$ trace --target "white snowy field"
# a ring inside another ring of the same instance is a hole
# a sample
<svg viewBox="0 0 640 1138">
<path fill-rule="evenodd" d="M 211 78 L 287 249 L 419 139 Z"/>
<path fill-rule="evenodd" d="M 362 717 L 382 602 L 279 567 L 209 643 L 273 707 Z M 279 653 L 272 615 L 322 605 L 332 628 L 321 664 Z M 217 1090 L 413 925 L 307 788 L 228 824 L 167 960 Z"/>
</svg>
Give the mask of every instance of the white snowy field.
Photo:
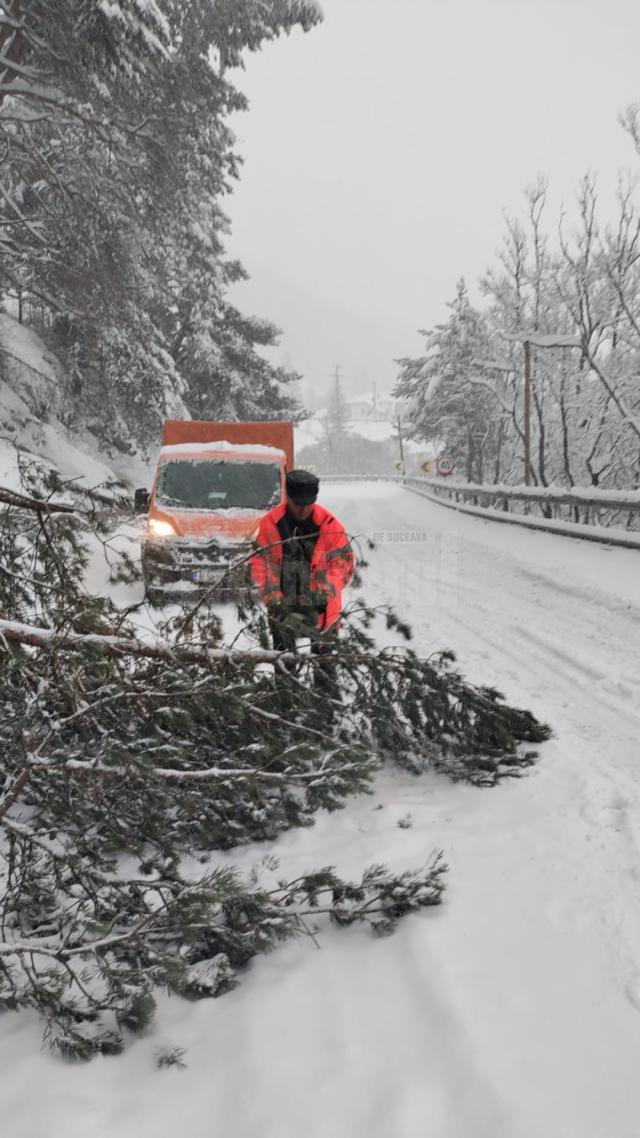
<svg viewBox="0 0 640 1138">
<path fill-rule="evenodd" d="M 332 485 L 322 498 L 357 535 L 380 535 L 364 579 L 369 601 L 392 604 L 414 627 L 414 647 L 423 655 L 445 646 L 455 650 L 461 670 L 475 682 L 490 683 L 552 725 L 555 733 L 531 773 L 492 790 L 453 785 L 441 777 L 414 778 L 392 769 L 379 776 L 375 795 L 361 797 L 336 814 L 319 816 L 313 829 L 283 834 L 277 842 L 250 847 L 225 858 L 247 868 L 272 852 L 280 857 L 280 877 L 330 863 L 354 877 L 375 860 L 401 869 L 419 864 L 438 846 L 451 864 L 449 887 L 441 907 L 405 919 L 391 938 L 376 940 L 362 930 L 322 930 L 317 944 L 305 938 L 254 962 L 236 991 L 217 1000 L 192 1003 L 164 996 L 151 1035 L 130 1045 L 124 1056 L 73 1066 L 40 1050 L 41 1024 L 35 1017 L 7 1014 L 0 1018 L 0 1117 L 6 1138 L 169 1138 L 180 1132 L 192 1138 L 569 1138 L 640 1138 L 640 589 L 639 554 L 466 517 L 391 485 Z M 185 1048 L 185 1070 L 155 1068 L 154 1052 L 165 1045 Z"/>
</svg>

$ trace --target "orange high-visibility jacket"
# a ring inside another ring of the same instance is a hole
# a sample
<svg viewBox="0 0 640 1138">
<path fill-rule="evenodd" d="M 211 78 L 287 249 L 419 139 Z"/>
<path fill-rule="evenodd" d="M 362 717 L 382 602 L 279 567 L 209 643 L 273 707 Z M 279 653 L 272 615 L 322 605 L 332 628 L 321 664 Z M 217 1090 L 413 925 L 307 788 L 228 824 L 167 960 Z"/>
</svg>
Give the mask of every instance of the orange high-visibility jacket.
<svg viewBox="0 0 640 1138">
<path fill-rule="evenodd" d="M 310 517 L 318 528 L 319 534 L 310 563 L 310 590 L 325 593 L 327 600 L 326 614 L 320 614 L 317 627 L 330 627 L 338 620 L 342 607 L 342 591 L 351 579 L 355 565 L 353 553 L 344 527 L 330 512 L 316 503 Z M 286 511 L 286 504 L 281 504 L 266 514 L 260 524 L 256 541 L 258 548 L 251 560 L 252 577 L 264 603 L 269 604 L 283 599 L 281 579 L 283 552 L 282 540 L 278 526 Z"/>
</svg>

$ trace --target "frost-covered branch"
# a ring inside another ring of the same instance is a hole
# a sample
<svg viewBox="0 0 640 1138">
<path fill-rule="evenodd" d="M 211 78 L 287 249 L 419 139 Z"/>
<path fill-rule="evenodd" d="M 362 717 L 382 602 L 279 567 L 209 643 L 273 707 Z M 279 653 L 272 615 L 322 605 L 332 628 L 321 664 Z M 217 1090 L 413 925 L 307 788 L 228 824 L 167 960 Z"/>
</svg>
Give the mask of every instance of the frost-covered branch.
<svg viewBox="0 0 640 1138">
<path fill-rule="evenodd" d="M 74 514 L 74 508 L 71 504 L 57 502 L 49 499 L 37 499 L 0 486 L 0 503 L 22 509 L 26 509 L 45 514 L 53 514 L 57 513 Z"/>
<path fill-rule="evenodd" d="M 331 753 L 322 758 L 317 769 L 307 772 L 286 769 L 281 772 L 273 772 L 256 767 L 233 768 L 229 767 L 194 769 L 169 769 L 148 764 L 139 767 L 122 765 L 110 766 L 100 763 L 85 762 L 73 759 L 63 762 L 40 757 L 28 761 L 28 767 L 40 774 L 50 771 L 54 773 L 67 773 L 75 776 L 127 780 L 157 780 L 180 783 L 249 780 L 280 785 L 304 785 L 322 778 L 344 777 L 359 770 L 359 764 L 342 762 L 333 769 L 331 765 Z M 27 783 L 23 778 L 22 787 Z"/>
</svg>

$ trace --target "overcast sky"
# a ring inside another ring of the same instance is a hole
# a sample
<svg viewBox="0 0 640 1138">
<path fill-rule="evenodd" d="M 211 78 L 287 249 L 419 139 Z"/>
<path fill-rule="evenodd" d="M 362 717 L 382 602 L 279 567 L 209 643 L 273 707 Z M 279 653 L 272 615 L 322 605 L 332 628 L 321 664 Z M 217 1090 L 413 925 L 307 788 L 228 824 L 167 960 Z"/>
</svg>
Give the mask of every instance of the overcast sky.
<svg viewBox="0 0 640 1138">
<path fill-rule="evenodd" d="M 442 319 L 458 277 L 465 276 L 473 288 L 501 242 L 504 210 L 520 213 L 523 188 L 542 172 L 548 175 L 553 193 L 553 222 L 561 201 L 570 201 L 579 178 L 590 169 L 599 172 L 604 210 L 611 210 L 618 169 L 640 169 L 640 164 L 616 117 L 629 102 L 640 100 L 640 5 L 634 0 L 322 0 L 325 22 L 307 35 L 297 32 L 247 59 L 246 73 L 235 77 L 252 102 L 250 111 L 232 121 L 245 162 L 242 179 L 227 207 L 234 228 L 229 250 L 243 261 L 253 280 L 236 291 L 235 298 L 244 309 L 273 319 L 285 332 L 276 358 L 302 371 L 314 392 L 326 387 L 334 364 L 341 364 L 350 390 L 390 387 L 395 379 L 394 357 L 419 353 L 422 342 L 416 331 Z"/>
</svg>

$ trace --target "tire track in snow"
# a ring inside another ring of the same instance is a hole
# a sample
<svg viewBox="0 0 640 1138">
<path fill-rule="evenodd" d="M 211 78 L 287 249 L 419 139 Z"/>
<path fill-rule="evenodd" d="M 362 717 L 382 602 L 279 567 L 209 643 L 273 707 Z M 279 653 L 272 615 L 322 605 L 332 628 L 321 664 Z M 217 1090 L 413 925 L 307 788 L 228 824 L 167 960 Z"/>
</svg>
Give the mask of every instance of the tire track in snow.
<svg viewBox="0 0 640 1138">
<path fill-rule="evenodd" d="M 490 660 L 493 673 L 490 680 L 503 691 L 507 677 L 531 706 L 531 695 L 541 702 L 556 732 L 558 759 L 572 768 L 579 794 L 578 803 L 566 803 L 566 823 L 586 827 L 595 852 L 588 859 L 592 890 L 597 880 L 597 912 L 603 914 L 613 966 L 628 1002 L 640 1012 L 640 918 L 635 916 L 640 875 L 640 781 L 637 744 L 640 722 L 640 654 L 628 628 L 640 622 L 640 611 L 634 605 L 582 584 L 574 584 L 527 565 L 481 542 L 448 535 L 426 546 L 386 543 L 373 552 L 367 578 L 376 597 L 397 607 L 399 586 L 405 594 L 402 616 L 414 624 L 418 651 L 432 650 L 437 629 L 442 644 L 455 649 L 463 672 L 468 655 L 479 673 Z M 454 553 L 453 571 L 447 576 L 445 564 L 447 550 Z M 434 605 L 429 615 L 420 604 L 430 591 Z M 402 516 L 391 521 L 398 531 L 409 527 Z M 584 898 L 577 898 L 579 908 L 584 908 Z M 471 569 L 461 573 L 462 562 Z"/>
</svg>

